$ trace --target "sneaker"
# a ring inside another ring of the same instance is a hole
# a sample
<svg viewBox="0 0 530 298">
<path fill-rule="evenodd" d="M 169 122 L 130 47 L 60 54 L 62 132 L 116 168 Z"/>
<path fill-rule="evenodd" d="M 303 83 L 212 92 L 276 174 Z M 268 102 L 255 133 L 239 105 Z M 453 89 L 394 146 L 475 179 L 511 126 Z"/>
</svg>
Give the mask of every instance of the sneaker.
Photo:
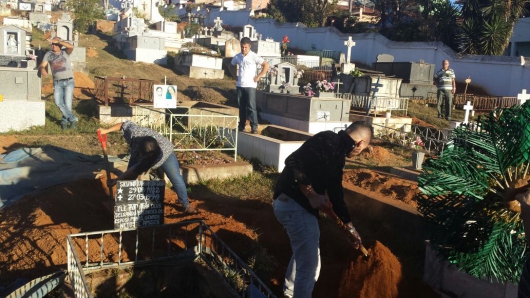
<svg viewBox="0 0 530 298">
<path fill-rule="evenodd" d="M 252 129 L 251 134 L 256 134 L 259 132 L 257 130 L 253 130 Z"/>
<path fill-rule="evenodd" d="M 66 123 L 61 123 L 62 130 L 66 130 L 68 128 L 68 124 Z"/>
<path fill-rule="evenodd" d="M 189 205 L 184 208 L 184 213 L 187 214 L 197 214 L 198 212 L 198 211 L 194 209 L 191 205 Z"/>
<path fill-rule="evenodd" d="M 73 120 L 75 121 L 72 121 L 70 125 L 70 129 L 74 129 L 76 127 L 77 121 L 78 120 Z"/>
</svg>

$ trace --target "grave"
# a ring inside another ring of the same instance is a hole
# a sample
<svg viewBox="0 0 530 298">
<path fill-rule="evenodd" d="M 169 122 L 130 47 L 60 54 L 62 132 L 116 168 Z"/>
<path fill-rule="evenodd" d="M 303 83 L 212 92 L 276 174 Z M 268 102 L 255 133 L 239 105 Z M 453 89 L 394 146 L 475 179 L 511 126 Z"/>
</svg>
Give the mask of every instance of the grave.
<svg viewBox="0 0 530 298">
<path fill-rule="evenodd" d="M 2 115 L 0 118 L 0 133 L 25 130 L 33 126 L 41 126 L 45 125 L 45 102 L 41 100 L 41 80 L 38 74 L 38 70 L 33 67 L 8 67 L 0 66 L 0 82 L 2 82 L 2 87 L 0 90 L 0 110 Z"/>
<path fill-rule="evenodd" d="M 272 124 L 284 126 L 285 127 L 315 134 L 321 131 L 330 130 L 338 131 L 351 123 L 349 119 L 349 115 L 351 100 L 338 98 L 327 98 L 325 99 L 289 94 L 262 92 L 258 91 L 256 97 L 256 102 L 260 117 Z"/>
<path fill-rule="evenodd" d="M 0 55 L 4 56 L 24 58 L 26 57 L 26 39 L 27 31 L 23 28 L 16 25 L 5 25 L 0 27 Z M 0 65 L 6 66 L 5 59 L 0 58 Z M 9 61 L 13 61 L 10 58 Z"/>
<path fill-rule="evenodd" d="M 432 92 L 436 93 L 437 89 L 433 82 L 435 68 L 434 64 L 419 62 L 375 62 L 373 65 L 373 69 L 381 72 L 386 76 L 394 76 L 403 80 L 399 92 L 399 96 L 412 97 L 419 97 L 428 98 L 428 94 Z"/>
<path fill-rule="evenodd" d="M 256 158 L 264 165 L 271 166 L 275 168 L 279 172 L 283 171 L 285 164 L 285 160 L 289 155 L 295 151 L 308 139 L 313 135 L 306 132 L 288 128 L 275 125 L 260 125 L 260 128 L 263 128 L 260 134 L 252 134 L 241 132 L 238 135 L 238 141 L 237 148 L 239 154 L 247 159 Z"/>
<path fill-rule="evenodd" d="M 267 86 L 267 92 L 278 93 L 290 93 L 291 90 L 294 94 L 298 94 L 298 79 L 296 76 L 297 71 L 296 66 L 292 64 L 287 62 L 283 62 L 275 66 L 277 70 L 276 74 L 271 73 L 270 82 Z"/>
<path fill-rule="evenodd" d="M 239 42 L 239 40 L 235 38 L 231 38 L 225 42 L 225 57 L 228 58 L 232 58 L 236 55 L 241 52 L 240 40 Z"/>
<path fill-rule="evenodd" d="M 165 48 L 165 37 L 152 36 L 144 35 L 134 35 L 136 36 L 127 37 L 127 43 L 128 47 L 123 51 L 129 60 L 140 62 L 153 63 L 163 65 L 167 65 L 167 51 Z"/>
<path fill-rule="evenodd" d="M 355 70 L 355 64 L 353 63 L 351 63 L 351 48 L 357 44 L 353 41 L 351 36 L 349 36 L 347 41 L 346 39 L 345 43 L 344 41 L 344 45 L 348 48 L 347 53 L 346 63 L 341 64 L 341 69 L 343 73 L 348 73 Z"/>
<path fill-rule="evenodd" d="M 524 103 L 530 99 L 530 94 L 527 94 L 527 90 L 523 88 L 522 93 L 518 94 L 517 98 L 519 102 L 519 105 L 523 105 Z"/>
<path fill-rule="evenodd" d="M 269 40 L 251 40 L 251 50 L 258 54 L 259 56 L 266 57 L 281 57 L 280 44 L 281 43 Z"/>
<path fill-rule="evenodd" d="M 179 54 L 174 57 L 175 63 L 174 67 L 177 72 L 181 74 L 187 75 L 191 78 L 200 79 L 224 79 L 224 70 L 222 69 L 223 61 L 223 57 L 218 57 L 203 55 L 196 54 L 189 52 L 185 52 L 181 51 Z"/>
</svg>

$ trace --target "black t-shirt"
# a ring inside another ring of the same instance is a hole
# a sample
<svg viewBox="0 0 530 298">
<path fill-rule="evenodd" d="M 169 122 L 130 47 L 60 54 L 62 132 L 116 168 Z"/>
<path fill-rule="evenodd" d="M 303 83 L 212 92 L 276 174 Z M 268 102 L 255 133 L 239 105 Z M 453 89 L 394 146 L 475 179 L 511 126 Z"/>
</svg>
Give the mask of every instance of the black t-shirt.
<svg viewBox="0 0 530 298">
<path fill-rule="evenodd" d="M 350 151 L 355 143 L 345 131 L 339 131 L 338 134 L 331 131 L 325 131 L 316 134 L 305 142 L 301 147 L 290 155 L 286 160 L 286 165 L 279 178 L 276 185 L 274 195 L 275 200 L 282 192 L 297 202 L 312 214 L 318 217 L 318 210 L 311 207 L 309 201 L 299 188 L 299 183 L 310 184 L 316 193 L 324 195 L 327 192 L 335 212 L 344 223 L 350 222 L 351 218 L 345 204 L 342 183 L 342 177 L 346 154 Z M 297 181 L 294 174 L 295 169 L 305 174 L 305 181 Z"/>
</svg>

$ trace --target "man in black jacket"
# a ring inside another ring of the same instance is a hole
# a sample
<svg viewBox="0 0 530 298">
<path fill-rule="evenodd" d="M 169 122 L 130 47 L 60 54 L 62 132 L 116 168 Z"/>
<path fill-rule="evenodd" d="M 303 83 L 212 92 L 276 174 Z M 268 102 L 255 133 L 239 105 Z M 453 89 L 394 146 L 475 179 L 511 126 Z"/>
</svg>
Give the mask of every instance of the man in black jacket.
<svg viewBox="0 0 530 298">
<path fill-rule="evenodd" d="M 361 238 L 353 226 L 350 216 L 343 198 L 342 177 L 346 157 L 357 155 L 368 146 L 373 136 L 373 129 L 371 125 L 360 121 L 352 123 L 346 130 L 341 130 L 338 134 L 331 131 L 320 132 L 309 139 L 296 151 L 286 159 L 286 166 L 280 176 L 275 188 L 273 207 L 275 214 L 279 222 L 284 226 L 290 239 L 293 254 L 287 270 L 284 285 L 284 297 L 291 297 L 300 298 L 311 297 L 312 292 L 319 275 L 320 267 L 319 239 L 320 233 L 318 223 L 319 209 L 328 208 L 330 200 L 335 212 L 349 229 L 355 241 L 354 245 L 358 247 L 361 243 Z"/>
</svg>

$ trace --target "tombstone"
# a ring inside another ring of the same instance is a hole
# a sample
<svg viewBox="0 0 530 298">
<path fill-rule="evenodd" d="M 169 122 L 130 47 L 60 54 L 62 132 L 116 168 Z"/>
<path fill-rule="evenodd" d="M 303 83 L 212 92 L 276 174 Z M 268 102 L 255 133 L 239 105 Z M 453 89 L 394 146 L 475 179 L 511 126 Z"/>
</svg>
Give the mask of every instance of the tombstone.
<svg viewBox="0 0 530 298">
<path fill-rule="evenodd" d="M 282 93 L 286 91 L 282 86 L 288 82 L 291 86 L 291 90 L 294 90 L 296 95 L 298 92 L 298 78 L 296 78 L 297 69 L 295 65 L 287 62 L 282 62 L 284 63 L 279 63 L 276 67 L 277 71 L 275 75 L 270 77 L 270 83 L 268 87 L 268 92 L 275 93 Z"/>
<path fill-rule="evenodd" d="M 279 42 L 271 41 L 266 41 L 260 40 L 254 39 L 256 40 L 251 40 L 251 50 L 256 53 L 260 56 L 265 57 L 281 57 L 281 49 L 280 44 Z"/>
<path fill-rule="evenodd" d="M 351 63 L 351 49 L 354 45 L 355 47 L 355 42 L 353 41 L 351 36 L 349 36 L 348 40 L 345 41 L 344 44 L 348 49 L 347 52 L 346 63 L 342 64 L 341 67 L 343 73 L 348 73 L 351 71 L 355 70 L 355 64 Z"/>
<path fill-rule="evenodd" d="M 214 36 L 219 36 L 220 34 L 224 29 L 222 26 L 223 21 L 219 18 L 221 17 L 217 17 L 214 21 L 214 25 L 215 24 L 213 28 L 214 32 Z"/>
<path fill-rule="evenodd" d="M 70 16 L 69 14 L 63 13 L 61 17 L 62 18 L 57 21 L 57 36 L 64 40 L 68 41 L 72 41 L 73 39 L 73 21 Z"/>
<path fill-rule="evenodd" d="M 15 56 L 25 56 L 26 48 L 26 32 L 23 28 L 13 25 L 9 25 L 5 26 L 0 26 L 0 41 L 2 41 L 0 45 L 0 55 Z"/>
<path fill-rule="evenodd" d="M 463 108 L 465 111 L 465 115 L 463 123 L 466 124 L 468 123 L 470 111 L 474 110 L 473 109 L 473 106 L 472 106 L 470 101 L 467 101 L 466 105 L 463 106 Z"/>
<path fill-rule="evenodd" d="M 257 33 L 255 29 L 252 25 L 245 25 L 243 28 L 243 35 L 241 36 L 249 38 L 253 41 L 259 39 L 255 36 L 257 36 Z"/>
<path fill-rule="evenodd" d="M 518 94 L 517 98 L 519 102 L 519 105 L 523 105 L 526 101 L 530 99 L 530 94 L 527 94 L 527 90 L 525 89 L 523 89 L 521 94 Z"/>
<path fill-rule="evenodd" d="M 225 57 L 229 58 L 233 57 L 239 53 L 241 52 L 240 40 L 233 38 L 225 42 Z"/>
<path fill-rule="evenodd" d="M 376 62 L 394 62 L 394 56 L 393 56 L 389 54 L 379 54 L 378 56 L 377 54 Z"/>
<path fill-rule="evenodd" d="M 44 13 L 45 11 L 45 9 L 44 4 L 38 3 L 36 3 L 33 12 L 40 13 Z"/>
</svg>

